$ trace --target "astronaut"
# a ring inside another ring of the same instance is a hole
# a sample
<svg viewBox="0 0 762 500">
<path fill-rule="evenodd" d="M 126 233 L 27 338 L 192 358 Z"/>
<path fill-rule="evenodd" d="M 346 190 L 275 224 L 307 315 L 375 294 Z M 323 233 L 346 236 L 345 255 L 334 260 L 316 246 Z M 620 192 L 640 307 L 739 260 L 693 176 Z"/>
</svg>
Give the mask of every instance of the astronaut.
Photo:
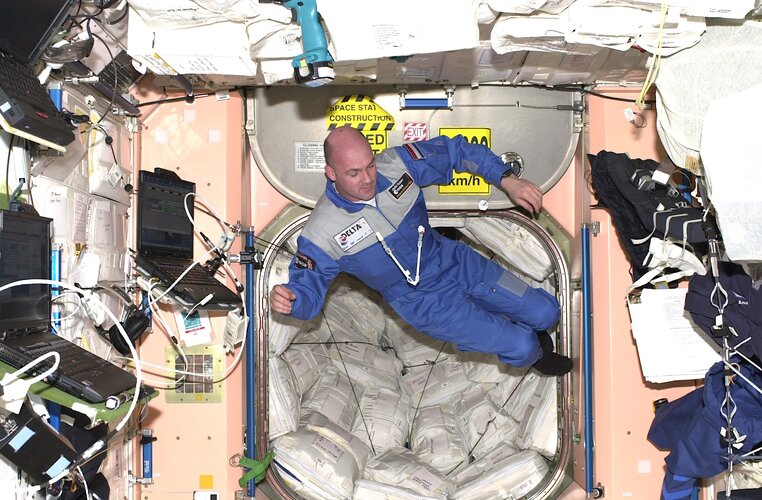
<svg viewBox="0 0 762 500">
<path fill-rule="evenodd" d="M 559 320 L 560 308 L 556 298 L 544 290 L 530 287 L 512 273 L 480 255 L 467 245 L 444 237 L 431 228 L 421 186 L 447 184 L 452 180 L 452 171 L 473 173 L 504 189 L 514 202 L 531 212 L 539 212 L 543 194 L 535 184 L 512 175 L 498 156 L 483 145 L 470 144 L 461 135 L 454 138 L 441 137 L 391 148 L 374 155 L 365 137 L 357 130 L 346 126 L 332 130 L 324 141 L 326 188 L 297 241 L 298 249 L 290 265 L 288 283 L 274 286 L 269 296 L 272 310 L 306 320 L 316 316 L 321 310 L 329 284 L 342 271 L 353 275 L 378 292 L 404 320 L 417 330 L 441 340 L 454 343 L 461 350 L 496 354 L 501 362 L 520 367 L 532 365 L 545 375 L 563 375 L 571 370 L 571 360 L 554 352 L 552 340 L 546 330 L 554 327 Z"/>
</svg>

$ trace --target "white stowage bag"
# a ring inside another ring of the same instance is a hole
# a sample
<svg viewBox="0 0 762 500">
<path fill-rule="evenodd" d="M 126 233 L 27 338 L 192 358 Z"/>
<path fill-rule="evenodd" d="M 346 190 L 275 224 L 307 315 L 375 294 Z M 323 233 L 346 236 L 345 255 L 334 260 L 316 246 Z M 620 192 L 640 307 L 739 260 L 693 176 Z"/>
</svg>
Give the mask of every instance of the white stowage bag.
<svg viewBox="0 0 762 500">
<path fill-rule="evenodd" d="M 442 405 L 419 408 L 413 420 L 409 446 L 415 455 L 442 473 L 447 474 L 455 469 L 468 463 L 468 451 L 465 439 L 463 436 L 452 404 L 447 403 Z"/>
<path fill-rule="evenodd" d="M 535 373 L 527 368 L 521 368 L 513 367 L 509 373 L 504 375 L 504 379 L 488 391 L 487 395 L 489 399 L 499 407 L 507 408 L 518 400 L 519 384 L 531 373 Z M 511 397 L 511 402 L 507 403 L 505 402 Z"/>
<path fill-rule="evenodd" d="M 346 369 L 351 379 L 364 387 L 381 386 L 399 392 L 398 377 L 402 372 L 402 363 L 398 358 L 374 346 L 361 343 L 332 345 L 329 351 L 329 355 L 335 367 L 341 371 Z"/>
<path fill-rule="evenodd" d="M 661 59 L 655 83 L 656 93 L 656 123 L 658 135 L 671 160 L 679 167 L 691 169 L 699 164 L 700 150 L 703 146 L 702 129 L 710 105 L 716 100 L 751 87 L 762 81 L 762 64 L 748 64 L 752 61 L 759 61 L 762 56 L 762 26 L 758 21 L 750 19 L 742 23 L 711 23 L 694 50 L 686 50 Z M 733 122 L 721 124 L 725 130 L 735 131 L 740 124 Z M 717 3 L 716 7 L 727 7 L 724 3 Z M 728 152 L 723 143 L 722 154 Z M 748 179 L 741 178 L 738 182 L 745 183 Z M 723 162 L 720 169 L 729 166 Z"/>
<path fill-rule="evenodd" d="M 323 414 L 346 431 L 351 432 L 352 426 L 358 406 L 355 396 L 359 399 L 362 395 L 360 387 L 356 385 L 353 387 L 351 382 L 344 373 L 331 366 L 327 366 L 322 372 L 318 380 L 304 396 L 302 402 L 302 409 L 303 415 L 308 409 Z"/>
<path fill-rule="evenodd" d="M 340 445 L 349 451 L 353 455 L 361 471 L 371 456 L 371 451 L 369 447 L 354 435 L 347 431 L 324 415 L 316 412 L 308 411 L 302 415 L 301 424 L 304 428 L 314 431 L 326 437 L 335 443 Z"/>
<path fill-rule="evenodd" d="M 520 421 L 516 432 L 515 443 L 521 449 L 528 449 L 536 451 L 549 458 L 555 455 L 558 445 L 558 424 L 557 395 L 555 378 L 542 377 Z"/>
<path fill-rule="evenodd" d="M 300 397 L 294 376 L 286 361 L 278 357 L 273 356 L 268 359 L 269 372 L 268 385 L 268 420 L 269 424 L 268 437 L 271 439 L 295 430 L 299 427 L 300 411 Z"/>
<path fill-rule="evenodd" d="M 256 0 L 131 0 L 128 5 L 138 13 L 148 26 L 154 29 L 170 30 L 226 22 L 244 23 L 255 19 L 259 20 L 268 19 L 288 24 L 291 17 L 291 11 L 279 4 L 270 4 L 262 3 Z"/>
<path fill-rule="evenodd" d="M 407 489 L 418 495 L 439 498 L 451 495 L 454 490 L 454 482 L 446 477 L 429 465 L 425 463 L 408 449 L 401 447 L 388 448 L 384 453 L 371 458 L 367 463 L 361 478 L 379 483 Z"/>
<path fill-rule="evenodd" d="M 282 314 L 270 309 L 268 333 L 268 341 L 269 351 L 271 355 L 280 355 L 286 350 L 291 342 L 303 326 L 305 322 L 302 320 Z M 272 289 L 275 285 L 286 283 L 289 278 L 288 267 L 292 258 L 283 253 L 278 253 L 274 258 L 268 275 L 268 291 Z"/>
<path fill-rule="evenodd" d="M 506 374 L 515 373 L 516 368 L 499 361 L 497 355 L 475 352 L 459 352 L 457 356 L 464 366 L 468 380 L 477 383 L 491 383 L 496 384 L 502 381 Z"/>
<path fill-rule="evenodd" d="M 404 366 L 409 367 L 421 365 L 427 362 L 440 361 L 455 355 L 455 351 L 452 345 L 419 332 L 403 320 L 389 308 L 386 322 L 385 336 L 387 341 L 394 349 L 397 356 L 402 362 Z"/>
<path fill-rule="evenodd" d="M 473 383 L 468 380 L 462 364 L 454 358 L 443 361 L 431 366 L 422 366 L 414 368 L 400 378 L 399 383 L 401 388 L 410 399 L 414 407 L 419 406 L 424 407 L 444 403 L 470 387 Z"/>
<path fill-rule="evenodd" d="M 512 443 L 505 442 L 498 445 L 488 453 L 478 459 L 472 463 L 463 468 L 455 474 L 453 478 L 457 485 L 464 485 L 494 469 L 497 464 L 516 454 L 520 453 L 521 450 L 517 449 Z"/>
<path fill-rule="evenodd" d="M 360 479 L 355 482 L 354 492 L 352 498 L 366 500 L 444 500 L 446 496 L 423 496 L 408 489 L 374 481 Z"/>
<path fill-rule="evenodd" d="M 281 469 L 280 478 L 301 497 L 318 500 L 351 498 L 355 482 L 360 476 L 364 464 L 358 462 L 358 457 L 367 457 L 371 453 L 360 440 L 348 435 L 346 440 L 335 430 L 321 425 L 310 424 L 309 418 L 307 425 L 294 432 L 282 436 L 272 441 L 272 447 L 275 453 L 275 467 Z M 319 423 L 325 425 L 329 422 L 323 418 Z"/>
<path fill-rule="evenodd" d="M 466 439 L 467 446 L 473 456 L 478 459 L 500 444 L 507 442 L 512 443 L 516 437 L 517 425 L 503 408 L 502 412 L 486 395 L 486 391 L 481 386 L 475 386 L 463 393 L 454 403 L 454 409 L 461 429 Z"/>
<path fill-rule="evenodd" d="M 329 326 L 337 336 L 336 330 L 347 332 L 351 334 L 352 340 L 356 340 L 358 336 L 374 345 L 378 345 L 385 328 L 385 315 L 379 304 L 380 298 L 371 299 L 371 297 L 351 287 L 352 282 L 347 278 L 337 280 L 327 294 L 323 311 Z M 338 338 L 336 340 L 346 340 Z"/>
<path fill-rule="evenodd" d="M 496 463 L 492 469 L 484 472 L 480 475 L 466 483 L 458 483 L 459 487 L 451 498 L 459 500 L 490 500 L 496 498 L 522 498 L 538 485 L 549 471 L 546 460 L 539 454 L 533 451 L 525 450 Z M 465 470 L 460 473 L 464 477 L 470 477 L 470 471 Z"/>
<path fill-rule="evenodd" d="M 466 219 L 466 230 L 478 241 L 492 249 L 497 254 L 508 262 L 517 270 L 537 281 L 543 281 L 555 270 L 549 255 L 534 236 L 526 229 L 506 220 L 482 217 L 471 217 Z"/>
<path fill-rule="evenodd" d="M 326 346 L 320 343 L 320 339 L 314 335 L 313 331 L 299 333 L 294 341 L 298 343 L 292 345 L 282 354 L 282 358 L 288 362 L 294 375 L 300 396 L 304 395 L 314 384 L 318 379 L 321 373 L 325 367 L 330 366 L 330 360 Z"/>
<path fill-rule="evenodd" d="M 525 418 L 525 414 L 530 410 L 530 405 L 535 397 L 535 393 L 541 385 L 544 389 L 544 385 L 549 379 L 543 376 L 534 370 L 530 370 L 521 381 L 518 388 L 511 399 L 505 406 L 510 416 L 517 422 L 521 422 Z M 555 381 L 555 378 L 551 380 Z"/>
<path fill-rule="evenodd" d="M 293 317 L 284 315 L 271 309 L 270 314 L 270 323 L 268 333 L 268 342 L 271 355 L 280 355 L 287 349 L 300 330 L 304 326 L 304 321 Z"/>
<path fill-rule="evenodd" d="M 363 393 L 360 403 L 360 410 L 357 414 L 351 432 L 369 446 L 372 442 L 372 449 L 377 455 L 389 448 L 397 446 L 404 446 L 407 440 L 412 416 L 412 408 L 410 400 L 398 390 L 393 391 L 383 387 L 367 387 Z"/>
</svg>

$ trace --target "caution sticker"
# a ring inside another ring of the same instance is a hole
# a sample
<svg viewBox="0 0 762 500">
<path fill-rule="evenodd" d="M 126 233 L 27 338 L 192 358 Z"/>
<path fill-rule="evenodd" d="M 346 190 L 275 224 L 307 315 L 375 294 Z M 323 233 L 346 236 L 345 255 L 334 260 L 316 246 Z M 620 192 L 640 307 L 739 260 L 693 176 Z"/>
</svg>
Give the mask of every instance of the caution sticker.
<svg viewBox="0 0 762 500">
<path fill-rule="evenodd" d="M 348 125 L 361 131 L 366 137 L 374 153 L 378 153 L 388 147 L 387 132 L 394 128 L 394 118 L 370 97 L 363 95 L 357 95 L 346 96 L 328 107 L 326 114 L 327 129 L 332 130 L 338 127 Z"/>
<path fill-rule="evenodd" d="M 438 186 L 438 193 L 442 195 L 477 195 L 482 196 L 491 194 L 491 186 L 485 179 L 480 176 L 466 172 L 460 173 L 453 171 L 453 178 L 448 185 L 442 185 Z M 460 134 L 469 142 L 473 144 L 481 144 L 487 147 L 491 147 L 491 129 L 487 128 L 439 128 L 439 135 L 452 138 Z"/>
</svg>

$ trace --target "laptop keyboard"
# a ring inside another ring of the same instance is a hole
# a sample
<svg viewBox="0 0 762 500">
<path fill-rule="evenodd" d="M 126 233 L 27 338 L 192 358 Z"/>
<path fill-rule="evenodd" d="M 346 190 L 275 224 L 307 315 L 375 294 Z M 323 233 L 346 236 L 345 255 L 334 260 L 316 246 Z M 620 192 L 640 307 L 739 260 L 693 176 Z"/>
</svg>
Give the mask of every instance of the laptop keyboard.
<svg viewBox="0 0 762 500">
<path fill-rule="evenodd" d="M 197 284 L 207 284 L 216 282 L 216 279 L 210 275 L 210 273 L 196 265 L 191 268 L 181 281 L 182 283 Z M 160 263 L 160 271 L 165 272 L 172 282 L 183 273 L 187 267 L 186 265 L 169 263 Z"/>
<path fill-rule="evenodd" d="M 54 340 L 41 342 L 18 348 L 30 357 L 38 357 L 49 352 L 54 351 L 58 352 L 60 356 L 60 361 L 57 371 L 69 375 L 83 372 L 103 365 L 106 361 L 96 355 L 89 352 L 65 339 L 56 339 Z M 50 366 L 51 362 L 46 364 Z"/>
<path fill-rule="evenodd" d="M 56 108 L 44 88 L 31 70 L 15 61 L 14 59 L 0 52 L 0 85 L 7 94 L 11 97 L 29 104 L 51 117 L 55 117 L 60 116 L 60 112 Z"/>
</svg>

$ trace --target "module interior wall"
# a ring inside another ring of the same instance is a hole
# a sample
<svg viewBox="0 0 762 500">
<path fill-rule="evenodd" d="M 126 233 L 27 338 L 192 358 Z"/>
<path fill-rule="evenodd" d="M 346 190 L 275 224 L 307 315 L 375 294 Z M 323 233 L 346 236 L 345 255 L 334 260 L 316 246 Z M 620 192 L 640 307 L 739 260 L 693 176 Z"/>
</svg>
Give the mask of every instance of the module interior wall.
<svg viewBox="0 0 762 500">
<path fill-rule="evenodd" d="M 600 223 L 600 233 L 592 238 L 591 248 L 592 254 L 594 409 L 595 462 L 594 471 L 595 482 L 603 485 L 607 498 L 659 498 L 666 453 L 660 451 L 647 441 L 647 433 L 653 418 L 653 401 L 660 398 L 675 399 L 695 388 L 692 382 L 661 384 L 646 383 L 642 376 L 636 347 L 631 333 L 625 291 L 632 281 L 629 272 L 630 265 L 620 244 L 609 213 L 605 209 L 592 208 L 592 221 Z M 656 133 L 654 111 L 642 111 L 647 123 L 645 128 L 635 128 L 624 119 L 624 110 L 628 107 L 637 110 L 634 104 L 589 96 L 589 153 L 595 154 L 602 150 L 628 154 L 632 158 L 663 160 L 666 156 Z M 619 98 L 636 99 L 639 89 L 607 89 L 606 94 Z M 589 173 L 589 163 L 585 167 Z"/>
<path fill-rule="evenodd" d="M 243 405 L 241 363 L 223 383 L 223 401 L 219 403 L 197 403 L 167 404 L 163 392 L 151 402 L 148 416 L 142 427 L 153 429 L 157 441 L 153 444 L 154 484 L 141 486 L 138 497 L 142 500 L 161 500 L 189 499 L 195 490 L 213 490 L 223 498 L 234 498 L 242 471 L 228 464 L 229 457 L 242 451 Z M 189 102 L 167 103 L 145 111 L 140 141 L 140 168 L 148 170 L 159 167 L 174 171 L 182 178 L 196 183 L 198 194 L 210 203 L 226 221 L 233 223 L 243 219 L 241 214 L 244 171 L 242 129 L 243 99 L 233 94 L 229 101 L 218 101 L 212 97 Z M 156 324 L 152 333 L 147 336 L 140 349 L 141 355 L 146 361 L 162 365 L 169 341 Z M 221 344 L 225 321 L 225 312 L 209 312 L 213 329 L 213 344 Z M 215 242 L 221 230 L 210 218 L 197 211 L 196 218 L 202 230 Z M 170 309 L 163 305 L 170 327 L 175 325 Z M 200 256 L 205 250 L 197 240 L 195 255 Z M 233 264 L 233 270 L 241 275 L 239 265 Z M 225 363 L 230 364 L 234 359 L 227 355 Z"/>
</svg>

